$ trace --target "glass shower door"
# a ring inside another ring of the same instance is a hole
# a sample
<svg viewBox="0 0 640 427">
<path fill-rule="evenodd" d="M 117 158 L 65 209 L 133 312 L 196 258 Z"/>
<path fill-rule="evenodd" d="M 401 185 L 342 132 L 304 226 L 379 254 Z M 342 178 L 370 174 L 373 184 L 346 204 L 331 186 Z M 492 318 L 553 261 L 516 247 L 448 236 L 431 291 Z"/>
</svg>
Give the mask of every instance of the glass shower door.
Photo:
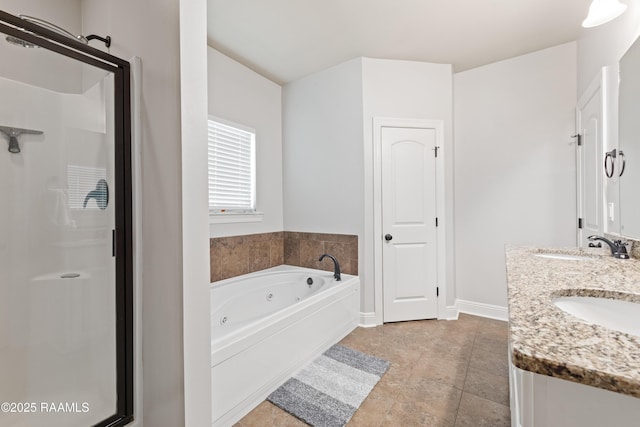
<svg viewBox="0 0 640 427">
<path fill-rule="evenodd" d="M 125 425 L 126 412 L 131 413 L 130 380 L 130 354 L 126 303 L 128 258 L 123 230 L 127 227 L 126 198 L 120 193 L 127 181 L 123 176 L 123 126 L 121 102 L 122 77 L 95 62 L 87 61 L 73 49 L 76 58 L 32 44 L 7 32 L 0 34 L 0 57 L 4 58 L 0 72 L 0 259 L 0 426 L 54 426 Z"/>
</svg>

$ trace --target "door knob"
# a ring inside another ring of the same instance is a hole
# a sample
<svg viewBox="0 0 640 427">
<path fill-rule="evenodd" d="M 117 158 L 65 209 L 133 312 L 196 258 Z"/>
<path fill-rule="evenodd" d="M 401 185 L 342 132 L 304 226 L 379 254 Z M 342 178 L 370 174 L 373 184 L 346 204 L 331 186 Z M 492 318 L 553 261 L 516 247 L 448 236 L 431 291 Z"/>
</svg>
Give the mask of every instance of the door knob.
<svg viewBox="0 0 640 427">
<path fill-rule="evenodd" d="M 393 236 L 390 234 L 386 234 L 384 237 L 386 241 L 388 241 L 392 240 Z"/>
</svg>

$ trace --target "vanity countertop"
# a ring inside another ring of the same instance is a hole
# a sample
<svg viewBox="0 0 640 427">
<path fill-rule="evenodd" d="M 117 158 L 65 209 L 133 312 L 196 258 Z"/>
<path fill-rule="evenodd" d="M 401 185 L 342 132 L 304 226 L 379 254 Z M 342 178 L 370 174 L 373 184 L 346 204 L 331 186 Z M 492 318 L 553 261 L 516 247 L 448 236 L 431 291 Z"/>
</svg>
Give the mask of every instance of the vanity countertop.
<svg viewBox="0 0 640 427">
<path fill-rule="evenodd" d="M 640 337 L 587 323 L 563 311 L 553 303 L 553 298 L 561 296 L 594 296 L 640 302 L 640 260 L 616 260 L 603 249 L 587 250 L 506 246 L 509 317 L 509 337 L 512 361 L 515 366 L 528 371 L 572 381 L 640 398 Z M 583 256 L 590 259 L 579 261 L 573 260 L 542 258 L 534 254 L 551 253 Z"/>
</svg>

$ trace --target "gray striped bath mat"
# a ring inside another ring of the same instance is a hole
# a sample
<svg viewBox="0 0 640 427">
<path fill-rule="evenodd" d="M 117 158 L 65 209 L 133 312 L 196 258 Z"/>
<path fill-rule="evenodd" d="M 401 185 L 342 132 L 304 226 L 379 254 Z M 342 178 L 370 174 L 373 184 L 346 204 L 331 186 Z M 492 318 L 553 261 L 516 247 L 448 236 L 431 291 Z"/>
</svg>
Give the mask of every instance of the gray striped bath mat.
<svg viewBox="0 0 640 427">
<path fill-rule="evenodd" d="M 351 418 L 361 404 L 389 367 L 389 362 L 384 360 L 340 345 L 334 345 L 300 372 L 288 380 L 268 397 L 269 401 L 300 419 L 313 426 L 322 427 L 344 426 Z"/>
</svg>

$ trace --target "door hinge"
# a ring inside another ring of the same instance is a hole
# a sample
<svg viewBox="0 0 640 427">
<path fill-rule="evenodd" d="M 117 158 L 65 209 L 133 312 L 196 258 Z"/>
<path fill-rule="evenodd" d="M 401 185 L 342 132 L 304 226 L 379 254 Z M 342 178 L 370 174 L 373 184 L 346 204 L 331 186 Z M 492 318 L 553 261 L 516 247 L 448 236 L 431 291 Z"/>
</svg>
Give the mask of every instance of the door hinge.
<svg viewBox="0 0 640 427">
<path fill-rule="evenodd" d="M 436 216 L 435 221 L 435 226 L 438 227 L 438 219 Z"/>
<path fill-rule="evenodd" d="M 583 228 L 583 220 L 582 218 L 578 218 L 578 228 L 581 229 Z"/>
<path fill-rule="evenodd" d="M 436 296 L 439 297 L 439 287 L 436 287 Z"/>
<path fill-rule="evenodd" d="M 577 134 L 570 136 L 573 138 L 577 138 L 577 145 L 580 146 L 582 145 L 582 141 L 581 134 Z"/>
<path fill-rule="evenodd" d="M 112 231 L 112 257 L 115 257 L 116 255 L 116 231 L 114 228 Z"/>
</svg>

